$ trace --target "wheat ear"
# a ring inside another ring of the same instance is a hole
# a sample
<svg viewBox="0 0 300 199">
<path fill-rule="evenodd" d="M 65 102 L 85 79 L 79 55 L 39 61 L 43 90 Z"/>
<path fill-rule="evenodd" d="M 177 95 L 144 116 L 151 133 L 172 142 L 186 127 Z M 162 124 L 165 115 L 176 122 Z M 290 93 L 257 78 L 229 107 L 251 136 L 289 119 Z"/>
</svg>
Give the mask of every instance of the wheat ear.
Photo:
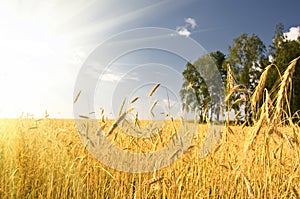
<svg viewBox="0 0 300 199">
<path fill-rule="evenodd" d="M 284 103 L 286 96 L 287 98 L 287 93 L 288 89 L 292 83 L 292 79 L 298 59 L 300 58 L 300 56 L 291 61 L 289 65 L 285 71 L 283 76 L 282 77 L 282 81 L 281 81 L 279 90 L 277 94 L 277 98 L 276 102 L 275 113 L 273 117 L 273 121 L 275 122 L 279 121 L 278 120 L 281 116 Z"/>
</svg>

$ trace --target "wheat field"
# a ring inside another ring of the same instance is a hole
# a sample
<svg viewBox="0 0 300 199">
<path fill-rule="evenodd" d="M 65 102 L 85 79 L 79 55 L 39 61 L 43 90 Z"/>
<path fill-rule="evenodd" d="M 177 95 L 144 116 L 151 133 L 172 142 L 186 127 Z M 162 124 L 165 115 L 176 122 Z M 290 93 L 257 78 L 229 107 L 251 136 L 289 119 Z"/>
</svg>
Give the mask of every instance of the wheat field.
<svg viewBox="0 0 300 199">
<path fill-rule="evenodd" d="M 196 129 L 191 145 L 170 165 L 160 169 L 144 173 L 134 173 L 118 171 L 98 161 L 88 150 L 88 145 L 81 141 L 82 135 L 75 127 L 75 120 L 42 118 L 42 119 L 24 118 L 0 120 L 0 198 L 173 198 L 300 198 L 300 173 L 299 169 L 300 157 L 299 137 L 300 133 L 299 123 L 294 122 L 297 117 L 289 115 L 285 108 L 289 107 L 288 92 L 291 88 L 293 74 L 299 57 L 291 61 L 281 77 L 280 84 L 272 95 L 264 87 L 268 71 L 273 65 L 268 66 L 262 74 L 258 85 L 251 96 L 248 91 L 244 92 L 243 86 L 230 81 L 232 75 L 228 74 L 226 103 L 231 106 L 230 97 L 236 92 L 242 96 L 233 103 L 247 103 L 243 98 L 247 97 L 253 112 L 253 125 L 232 125 L 228 120 L 220 131 L 217 141 L 211 145 L 207 144 L 209 123 L 201 124 L 195 123 Z M 180 127 L 182 121 L 171 118 L 156 135 L 149 138 L 135 137 L 127 134 L 121 126 L 121 122 L 132 109 L 122 112 L 122 104 L 118 120 L 108 120 L 103 117 L 98 121 L 108 140 L 123 150 L 138 153 L 146 153 L 158 150 L 166 146 L 173 138 Z M 151 121 L 140 121 L 136 118 L 134 126 L 146 127 Z M 209 153 L 202 155 L 203 146 L 209 146 Z M 149 93 L 150 98 L 160 84 L 158 84 Z M 81 92 L 74 99 L 75 104 L 76 102 Z M 82 116 L 84 120 L 89 121 L 88 117 Z M 135 98 L 130 102 L 133 103 L 139 98 Z M 150 110 L 155 106 L 155 101 Z"/>
<path fill-rule="evenodd" d="M 189 150 L 179 158 L 170 166 L 154 172 L 135 174 L 117 171 L 110 168 L 97 161 L 86 149 L 82 143 L 72 120 L 62 120 L 45 118 L 47 119 L 0 119 L 0 198 L 7 198 L 299 198 L 300 191 L 299 176 L 299 146 L 291 138 L 294 131 L 289 127 L 277 128 L 276 132 L 271 133 L 263 126 L 251 147 L 245 153 L 245 148 L 249 143 L 254 127 L 228 126 L 223 128 L 222 137 L 209 155 L 204 158 L 199 158 L 199 151 L 207 130 L 207 125 L 199 125 L 197 133 Z M 288 139 L 282 138 L 283 133 Z M 129 144 L 123 141 L 124 146 Z M 172 128 L 170 124 L 166 129 Z"/>
</svg>

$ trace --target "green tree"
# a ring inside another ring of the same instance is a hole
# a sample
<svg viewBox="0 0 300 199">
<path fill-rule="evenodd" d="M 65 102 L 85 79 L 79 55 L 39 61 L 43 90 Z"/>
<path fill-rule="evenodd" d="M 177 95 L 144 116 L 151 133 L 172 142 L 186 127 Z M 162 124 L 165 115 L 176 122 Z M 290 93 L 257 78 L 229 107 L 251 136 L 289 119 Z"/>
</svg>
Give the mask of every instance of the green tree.
<svg viewBox="0 0 300 199">
<path fill-rule="evenodd" d="M 233 68 L 236 74 L 237 79 L 241 84 L 245 85 L 247 89 L 251 92 L 253 91 L 257 84 L 262 70 L 264 69 L 266 61 L 266 48 L 263 42 L 257 35 L 253 34 L 249 36 L 245 33 L 238 37 L 233 40 L 233 45 L 229 47 L 229 55 L 228 59 L 229 63 Z"/>
<path fill-rule="evenodd" d="M 284 40 L 284 25 L 281 23 L 280 23 L 276 25 L 272 43 L 269 47 L 269 54 L 270 60 L 274 65 L 275 63 L 275 58 L 277 54 L 278 56 L 280 45 Z M 274 88 L 276 88 L 280 82 L 280 77 L 277 69 L 273 67 L 268 72 L 268 78 L 265 84 L 267 89 L 270 91 Z M 279 72 L 283 72 L 284 68 L 280 66 L 278 66 L 278 69 L 282 71 Z M 272 92 L 271 94 L 273 95 L 276 94 Z"/>
<path fill-rule="evenodd" d="M 183 76 L 184 80 L 180 94 L 183 105 L 187 110 L 188 111 L 193 111 L 198 110 L 200 118 L 203 118 L 205 111 L 210 100 L 209 92 L 204 80 L 200 73 L 196 68 L 194 65 L 189 62 L 186 64 L 186 68 L 183 72 Z"/>
<path fill-rule="evenodd" d="M 284 27 L 282 24 L 278 24 L 276 27 L 273 43 L 270 47 L 271 51 L 271 55 L 274 63 L 279 69 L 282 74 L 285 71 L 290 62 L 294 59 L 300 56 L 300 37 L 296 40 L 288 40 L 283 33 Z M 290 110 L 292 115 L 297 112 L 300 108 L 300 89 L 299 91 L 300 83 L 300 64 L 298 61 L 292 80 L 292 88 L 291 93 L 287 96 L 289 96 Z M 268 79 L 266 85 L 267 88 L 270 89 L 280 83 L 280 79 L 278 74 L 274 68 L 268 76 Z"/>
<path fill-rule="evenodd" d="M 245 33 L 238 37 L 233 40 L 233 45 L 229 47 L 229 51 L 228 62 L 232 67 L 234 71 L 236 77 L 239 84 L 241 84 L 245 86 L 249 93 L 253 92 L 254 88 L 257 86 L 261 72 L 265 68 L 267 64 L 266 48 L 263 42 L 257 35 L 253 34 L 249 36 Z M 249 101 L 249 96 L 244 94 L 240 94 L 247 99 L 246 100 L 244 110 L 244 117 L 245 121 L 250 122 L 251 115 L 251 111 Z"/>
<path fill-rule="evenodd" d="M 280 44 L 284 39 L 284 25 L 281 23 L 280 23 L 276 25 L 274 34 L 273 38 L 273 42 L 272 45 L 269 46 L 269 54 L 272 58 L 273 59 L 275 57 L 276 51 L 278 48 Z"/>
<path fill-rule="evenodd" d="M 199 109 L 200 118 L 209 117 L 210 121 L 219 120 L 220 111 L 224 98 L 224 82 L 226 79 L 226 71 L 223 67 L 223 63 L 225 60 L 225 55 L 219 51 L 217 51 L 200 57 L 199 59 L 194 62 L 194 64 L 188 63 L 187 67 L 183 73 L 184 81 L 180 93 L 182 101 L 187 103 L 182 104 L 185 106 L 187 105 L 191 107 L 192 110 Z"/>
<path fill-rule="evenodd" d="M 212 52 L 211 51 L 210 56 L 214 61 L 214 62 L 218 69 L 220 73 L 224 87 L 226 85 L 227 73 L 227 69 L 224 63 L 225 63 L 226 59 L 226 55 L 220 51 L 215 51 L 217 52 Z"/>
<path fill-rule="evenodd" d="M 227 75 L 227 68 L 225 64 L 226 59 L 226 55 L 220 51 L 215 51 L 217 52 L 211 52 L 206 58 L 207 62 L 210 66 L 205 68 L 210 71 L 205 73 L 212 74 L 209 78 L 216 81 L 211 84 L 210 85 L 210 90 L 212 98 L 211 102 L 210 103 L 211 110 L 210 119 L 212 122 L 213 118 L 212 119 L 214 113 L 216 117 L 217 118 L 215 118 L 218 122 L 219 120 L 221 108 L 224 109 L 223 105 L 224 101 L 226 87 Z"/>
</svg>

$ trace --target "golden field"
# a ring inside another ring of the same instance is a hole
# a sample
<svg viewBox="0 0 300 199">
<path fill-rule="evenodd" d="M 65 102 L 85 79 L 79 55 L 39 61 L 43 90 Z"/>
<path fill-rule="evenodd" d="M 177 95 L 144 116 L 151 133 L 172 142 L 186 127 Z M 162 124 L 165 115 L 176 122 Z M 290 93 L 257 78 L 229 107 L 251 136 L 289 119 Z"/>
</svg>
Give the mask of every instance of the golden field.
<svg viewBox="0 0 300 199">
<path fill-rule="evenodd" d="M 277 127 L 277 133 L 264 130 L 267 126 L 262 126 L 252 146 L 245 150 L 254 127 L 243 127 L 238 126 L 224 127 L 221 139 L 209 155 L 204 158 L 199 158 L 199 152 L 207 130 L 207 125 L 199 125 L 198 132 L 194 137 L 192 145 L 186 153 L 179 158 L 170 166 L 154 172 L 137 174 L 122 172 L 112 169 L 96 160 L 84 146 L 74 126 L 74 120 L 46 119 L 1 119 L 0 127 L 0 198 L 299 198 L 300 191 L 299 148 L 297 141 L 292 139 L 295 130 L 290 127 Z M 120 135 L 114 141 L 126 150 L 135 149 L 139 142 L 149 146 L 148 150 L 161 147 L 168 141 L 174 126 L 170 125 L 165 127 L 161 137 L 153 138 L 158 140 L 154 146 L 152 141 L 138 140 L 133 141 L 130 136 Z M 109 138 L 113 139 L 114 133 Z M 107 121 L 111 124 L 114 121 Z M 107 125 L 106 130 L 111 126 Z M 116 133 L 120 130 L 116 129 Z"/>
</svg>

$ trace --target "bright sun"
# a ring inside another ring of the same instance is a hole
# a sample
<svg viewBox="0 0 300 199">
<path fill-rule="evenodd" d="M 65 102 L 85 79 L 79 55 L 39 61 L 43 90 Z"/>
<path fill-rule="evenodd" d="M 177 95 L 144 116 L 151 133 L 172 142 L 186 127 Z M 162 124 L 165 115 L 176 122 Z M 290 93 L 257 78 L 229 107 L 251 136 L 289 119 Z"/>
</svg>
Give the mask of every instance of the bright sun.
<svg viewBox="0 0 300 199">
<path fill-rule="evenodd" d="M 116 6 L 114 1 L 80 0 L 74 0 L 70 1 L 66 0 L 0 0 L 0 89 L 1 93 L 0 102 L 0 117 L 18 117 L 23 113 L 34 113 L 37 117 L 42 116 L 46 109 L 54 117 L 73 117 L 73 105 L 72 101 L 74 85 L 78 72 L 88 53 L 106 38 L 117 33 L 129 23 L 138 24 L 144 13 L 151 14 L 161 3 L 161 1 L 149 2 L 144 2 L 145 7 L 138 4 L 130 6 L 121 7 Z M 59 111 L 62 114 L 56 115 Z"/>
<path fill-rule="evenodd" d="M 60 18 L 56 18 L 50 15 L 51 6 L 42 4 L 37 8 L 33 4 L 29 7 L 13 1 L 7 1 L 7 3 L 1 2 L 0 13 L 0 24 L 1 28 L 0 35 L 0 53 L 1 57 L 0 64 L 0 89 L 2 93 L 0 100 L 0 117 L 15 117 L 22 112 L 37 111 L 35 107 L 39 107 L 47 108 L 46 101 L 47 91 L 49 94 L 49 89 L 55 89 L 50 79 L 48 71 L 50 67 L 52 72 L 60 72 L 58 68 L 65 64 L 65 53 L 70 50 L 68 42 L 63 39 L 63 31 L 58 28 Z"/>
</svg>

